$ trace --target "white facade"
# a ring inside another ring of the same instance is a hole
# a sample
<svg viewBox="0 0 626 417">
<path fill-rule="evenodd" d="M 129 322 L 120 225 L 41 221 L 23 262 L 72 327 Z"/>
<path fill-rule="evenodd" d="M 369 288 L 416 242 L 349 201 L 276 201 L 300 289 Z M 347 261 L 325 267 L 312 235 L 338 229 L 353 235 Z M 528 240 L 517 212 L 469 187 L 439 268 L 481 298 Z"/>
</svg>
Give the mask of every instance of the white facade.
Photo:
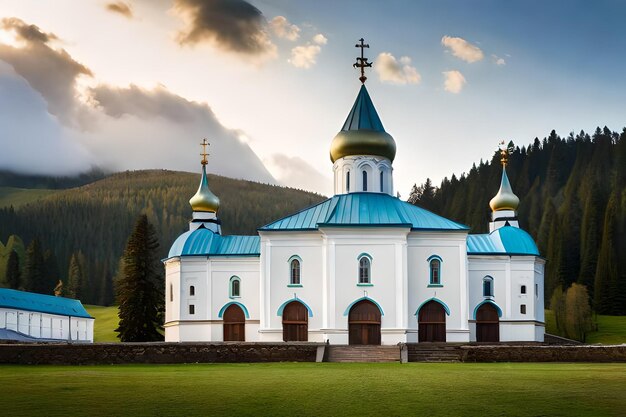
<svg viewBox="0 0 626 417">
<path fill-rule="evenodd" d="M 4 329 L 15 332 L 28 338 L 65 341 L 78 342 L 93 342 L 93 329 L 94 319 L 79 317 L 74 317 L 10 308 L 0 307 L 0 329 Z"/>
</svg>

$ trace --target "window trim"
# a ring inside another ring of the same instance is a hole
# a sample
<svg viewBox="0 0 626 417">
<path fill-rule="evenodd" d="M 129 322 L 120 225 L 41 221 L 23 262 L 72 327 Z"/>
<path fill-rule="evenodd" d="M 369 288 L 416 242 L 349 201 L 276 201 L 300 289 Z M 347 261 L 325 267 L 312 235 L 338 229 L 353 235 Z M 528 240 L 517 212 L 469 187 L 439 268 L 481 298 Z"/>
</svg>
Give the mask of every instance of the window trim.
<svg viewBox="0 0 626 417">
<path fill-rule="evenodd" d="M 427 260 L 428 264 L 429 276 L 428 287 L 443 287 L 442 278 L 442 267 L 443 261 L 441 257 L 437 255 L 431 255 Z M 437 260 L 439 264 L 438 271 L 438 283 L 433 282 L 433 273 L 432 262 Z"/>
<path fill-rule="evenodd" d="M 373 260 L 372 256 L 367 253 L 362 253 L 357 256 L 357 286 L 373 286 L 372 279 L 372 266 Z M 368 278 L 367 282 L 361 282 L 361 261 L 365 258 L 368 262 L 368 266 L 367 270 L 368 274 Z"/>
<path fill-rule="evenodd" d="M 234 275 L 230 278 L 229 283 L 229 297 L 230 299 L 241 298 L 241 278 L 235 275 Z M 236 295 L 233 293 L 233 285 L 235 281 L 237 281 L 239 285 L 239 293 L 240 294 Z"/>
<path fill-rule="evenodd" d="M 487 275 L 483 277 L 482 284 L 482 293 L 484 298 L 492 299 L 494 296 L 495 291 L 494 290 L 494 280 L 492 276 Z M 485 294 L 485 285 L 488 281 L 490 284 L 490 294 Z"/>
<path fill-rule="evenodd" d="M 287 260 L 288 270 L 288 278 L 287 287 L 303 287 L 302 281 L 303 263 L 301 257 L 297 255 L 293 255 Z M 293 280 L 293 273 L 292 264 L 294 261 L 298 261 L 298 281 L 296 284 Z"/>
</svg>

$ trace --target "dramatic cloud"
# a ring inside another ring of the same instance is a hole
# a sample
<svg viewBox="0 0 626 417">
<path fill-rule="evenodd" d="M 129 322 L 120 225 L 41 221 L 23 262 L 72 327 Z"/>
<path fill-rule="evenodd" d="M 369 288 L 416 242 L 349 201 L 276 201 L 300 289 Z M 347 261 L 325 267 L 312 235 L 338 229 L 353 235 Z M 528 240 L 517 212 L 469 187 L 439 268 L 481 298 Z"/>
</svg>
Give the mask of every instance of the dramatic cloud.
<svg viewBox="0 0 626 417">
<path fill-rule="evenodd" d="M 270 41 L 266 30 L 267 22 L 260 10 L 244 0 L 175 0 L 175 8 L 185 20 L 188 28 L 179 33 L 178 39 L 181 45 L 193 45 L 205 41 L 224 51 L 233 52 L 251 56 L 275 56 L 277 47 Z"/>
<path fill-rule="evenodd" d="M 390 53 L 384 52 L 379 54 L 375 61 L 374 68 L 378 74 L 381 81 L 385 82 L 389 82 L 397 84 L 416 84 L 420 82 L 421 78 L 415 67 L 411 66 L 411 59 L 405 55 L 398 60 Z"/>
<path fill-rule="evenodd" d="M 106 10 L 115 13 L 119 14 L 127 18 L 132 19 L 133 15 L 132 9 L 130 5 L 121 1 L 114 2 L 106 4 Z"/>
<path fill-rule="evenodd" d="M 459 37 L 454 37 L 444 36 L 441 41 L 442 45 L 448 48 L 452 53 L 456 57 L 466 62 L 471 63 L 479 61 L 483 59 L 484 55 L 481 49 L 476 46 L 471 44 L 465 40 Z"/>
<path fill-rule="evenodd" d="M 264 161 L 281 184 L 292 187 L 315 191 L 324 194 L 328 194 L 332 192 L 331 187 L 333 181 L 327 178 L 314 168 L 306 161 L 299 157 L 292 157 L 282 154 L 274 154 Z"/>
<path fill-rule="evenodd" d="M 296 25 L 289 22 L 285 17 L 281 16 L 277 16 L 269 22 L 269 26 L 273 33 L 280 38 L 283 38 L 292 41 L 298 40 L 299 36 L 300 28 Z"/>
<path fill-rule="evenodd" d="M 446 71 L 442 73 L 445 77 L 444 86 L 445 91 L 447 91 L 456 94 L 460 93 L 466 83 L 466 81 L 462 73 L 456 70 Z"/>
<path fill-rule="evenodd" d="M 308 43 L 305 45 L 294 47 L 291 52 L 291 58 L 287 61 L 297 68 L 309 68 L 315 64 L 317 57 L 321 51 L 321 45 L 325 45 L 327 42 L 327 38 L 321 34 L 317 34 L 312 39 L 312 43 Z"/>
<path fill-rule="evenodd" d="M 92 76 L 91 72 L 88 68 L 72 59 L 70 55 L 63 49 L 56 50 L 51 48 L 48 43 L 52 40 L 57 39 L 55 35 L 42 32 L 37 26 L 28 24 L 16 18 L 4 18 L 1 26 L 6 30 L 13 31 L 24 46 L 19 48 L 0 44 L 0 60 L 4 61 L 12 66 L 17 74 L 24 78 L 27 82 L 45 98 L 49 112 L 58 117 L 65 125 L 83 125 L 87 123 L 85 114 L 80 111 L 80 106 L 77 105 L 75 85 L 77 77 L 81 75 Z"/>
<path fill-rule="evenodd" d="M 506 63 L 505 59 L 494 54 L 491 55 L 492 61 L 493 63 L 499 66 L 503 66 L 507 64 Z"/>
</svg>

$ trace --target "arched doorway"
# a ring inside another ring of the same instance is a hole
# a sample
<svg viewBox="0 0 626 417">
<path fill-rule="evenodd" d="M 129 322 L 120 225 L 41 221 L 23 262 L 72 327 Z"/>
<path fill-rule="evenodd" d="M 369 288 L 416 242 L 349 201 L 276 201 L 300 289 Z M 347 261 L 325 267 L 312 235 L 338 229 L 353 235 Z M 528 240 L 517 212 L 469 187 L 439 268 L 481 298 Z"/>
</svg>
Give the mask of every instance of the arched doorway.
<svg viewBox="0 0 626 417">
<path fill-rule="evenodd" d="M 362 300 L 353 305 L 349 313 L 349 345 L 381 345 L 381 313 L 379 309 L 375 304 L 368 300 Z"/>
<path fill-rule="evenodd" d="M 243 310 L 236 304 L 232 304 L 224 311 L 223 318 L 223 341 L 245 341 L 245 315 Z"/>
<path fill-rule="evenodd" d="M 292 301 L 284 307 L 282 314 L 283 335 L 283 339 L 285 342 L 292 341 L 308 341 L 308 310 L 303 304 L 297 301 Z"/>
<path fill-rule="evenodd" d="M 497 308 L 491 303 L 483 303 L 478 309 L 476 313 L 476 338 L 477 342 L 499 342 L 499 318 Z"/>
<path fill-rule="evenodd" d="M 419 311 L 418 320 L 418 342 L 446 342 L 446 313 L 444 307 L 438 301 L 431 300 L 422 306 Z"/>
</svg>

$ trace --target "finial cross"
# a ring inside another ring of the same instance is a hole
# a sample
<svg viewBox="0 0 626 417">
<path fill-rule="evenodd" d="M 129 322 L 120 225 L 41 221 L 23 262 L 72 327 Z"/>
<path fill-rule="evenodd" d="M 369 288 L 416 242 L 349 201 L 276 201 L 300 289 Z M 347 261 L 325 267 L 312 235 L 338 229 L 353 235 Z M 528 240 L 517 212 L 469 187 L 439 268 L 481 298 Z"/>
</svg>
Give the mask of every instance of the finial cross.
<svg viewBox="0 0 626 417">
<path fill-rule="evenodd" d="M 353 68 L 360 68 L 361 75 L 358 79 L 364 84 L 367 78 L 365 75 L 365 67 L 372 67 L 372 63 L 367 61 L 369 59 L 364 57 L 364 48 L 369 48 L 369 44 L 365 44 L 363 38 L 359 39 L 359 43 L 354 46 L 361 49 L 361 56 L 356 58 L 357 62 L 353 64 Z"/>
<path fill-rule="evenodd" d="M 202 143 L 199 144 L 203 147 L 203 152 L 200 154 L 203 158 L 201 162 L 202 165 L 207 165 L 208 163 L 207 156 L 209 155 L 206 151 L 206 149 L 207 145 L 211 145 L 210 144 L 205 137 Z"/>
<path fill-rule="evenodd" d="M 502 140 L 499 144 L 499 149 L 501 157 L 501 163 L 505 168 L 508 162 L 509 153 L 510 154 L 513 150 L 512 146 L 511 148 L 507 147 L 504 140 Z"/>
</svg>

